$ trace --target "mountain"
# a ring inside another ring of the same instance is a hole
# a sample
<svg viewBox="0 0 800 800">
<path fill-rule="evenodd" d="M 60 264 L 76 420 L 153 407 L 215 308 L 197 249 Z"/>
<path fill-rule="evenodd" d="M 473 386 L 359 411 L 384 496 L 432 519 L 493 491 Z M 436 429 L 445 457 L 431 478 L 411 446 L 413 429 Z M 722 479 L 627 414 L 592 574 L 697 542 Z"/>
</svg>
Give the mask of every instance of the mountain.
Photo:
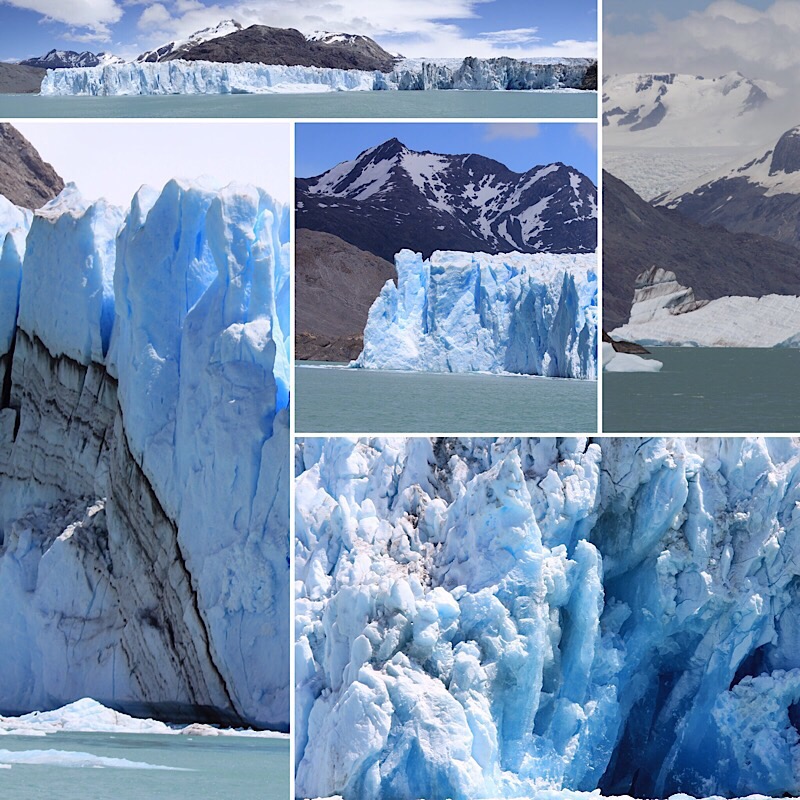
<svg viewBox="0 0 800 800">
<path fill-rule="evenodd" d="M 596 189 L 590 178 L 561 163 L 535 167 L 524 173 L 514 172 L 501 163 L 477 154 L 447 155 L 412 151 L 394 137 L 315 177 L 296 181 L 296 227 L 329 232 L 360 248 L 392 262 L 398 251 L 407 247 L 428 257 L 436 249 L 495 253 L 516 251 L 568 253 L 591 252 L 596 248 Z"/>
<path fill-rule="evenodd" d="M 736 71 L 714 78 L 677 74 L 620 74 L 607 77 L 603 85 L 603 109 L 604 143 L 616 146 L 624 144 L 631 147 L 669 147 L 728 146 L 758 143 L 771 123 L 768 114 L 774 104 L 769 95 L 770 86 L 749 79 Z"/>
<path fill-rule="evenodd" d="M 136 62 L 154 62 L 182 57 L 182 53 L 196 45 L 242 30 L 243 26 L 237 21 L 231 19 L 222 21 L 216 25 L 200 30 L 185 38 L 171 41 L 157 48 L 144 52 L 137 57 Z"/>
<path fill-rule="evenodd" d="M 683 285 L 691 286 L 699 300 L 711 300 L 733 294 L 754 297 L 770 294 L 800 294 L 800 249 L 755 234 L 733 234 L 719 226 L 704 227 L 671 209 L 649 205 L 623 182 L 604 170 L 603 185 L 604 218 L 603 239 L 603 265 L 604 327 L 609 331 L 628 322 L 637 277 L 654 266 L 672 271 Z"/>
<path fill-rule="evenodd" d="M 81 52 L 52 49 L 43 56 L 24 60 L 20 62 L 21 65 L 49 69 L 77 68 L 103 66 L 110 64 L 124 63 L 124 59 L 105 52 L 97 54 L 87 51 Z"/>
<path fill-rule="evenodd" d="M 51 165 L 43 161 L 33 146 L 17 130 L 7 123 L 0 123 L 0 193 L 17 206 L 32 209 L 37 209 L 58 195 L 64 187 L 64 182 Z"/>
<path fill-rule="evenodd" d="M 38 93 L 46 73 L 44 69 L 13 64 L 0 63 L 0 94 L 23 94 Z"/>
<path fill-rule="evenodd" d="M 655 199 L 655 203 L 674 209 L 689 218 L 704 225 L 720 225 L 731 231 L 757 233 L 794 246 L 800 246 L 800 127 L 795 127 L 782 134 L 774 144 L 760 150 L 734 167 L 727 166 Z"/>
<path fill-rule="evenodd" d="M 300 359 L 347 361 L 357 358 L 362 348 L 362 337 L 369 310 L 386 282 L 397 277 L 392 263 L 360 249 L 331 234 L 299 228 L 295 236 L 295 301 L 296 357 Z"/>
<path fill-rule="evenodd" d="M 396 58 L 366 37 L 352 37 L 345 42 L 309 40 L 298 30 L 277 28 L 260 25 L 254 25 L 244 29 L 238 28 L 229 33 L 185 46 L 164 56 L 164 60 L 180 59 L 232 63 L 255 63 L 277 65 L 291 65 L 387 72 L 392 71 Z"/>
</svg>

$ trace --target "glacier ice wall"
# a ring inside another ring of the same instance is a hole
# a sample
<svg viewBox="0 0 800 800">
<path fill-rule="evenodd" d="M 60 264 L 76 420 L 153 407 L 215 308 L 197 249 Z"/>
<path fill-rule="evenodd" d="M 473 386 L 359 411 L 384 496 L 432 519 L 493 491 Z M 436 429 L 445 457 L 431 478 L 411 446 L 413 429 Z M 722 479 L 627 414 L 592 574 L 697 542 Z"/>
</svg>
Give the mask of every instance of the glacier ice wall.
<svg viewBox="0 0 800 800">
<path fill-rule="evenodd" d="M 48 70 L 41 86 L 41 95 L 136 95 L 274 93 L 391 90 L 464 89 L 496 90 L 501 89 L 580 89 L 593 60 L 580 58 L 542 59 L 542 63 L 531 63 L 508 58 L 488 59 L 467 58 L 454 63 L 420 62 L 403 62 L 392 73 L 296 66 L 173 60 L 160 62 L 110 64 L 96 67 Z"/>
<path fill-rule="evenodd" d="M 354 365 L 363 368 L 449 372 L 488 371 L 571 378 L 596 378 L 597 303 L 596 256 L 592 254 L 490 254 L 435 251 L 428 260 L 406 249 L 396 255 L 397 285 L 388 280 L 370 311 L 364 334 L 364 349 Z"/>
<path fill-rule="evenodd" d="M 297 796 L 342 795 L 346 798 L 529 797 L 542 790 L 575 790 L 658 798 L 681 792 L 698 796 L 795 795 L 800 789 L 800 439 L 579 439 L 305 440 L 296 447 L 296 714 Z"/>
<path fill-rule="evenodd" d="M 34 215 L 26 241 L 9 385 L 0 414 L 0 638 L 0 708 L 11 712 L 57 706 L 88 695 L 115 707 L 173 718 L 204 719 L 285 728 L 288 723 L 288 212 L 259 189 L 234 185 L 221 190 L 198 183 L 172 181 L 160 192 L 142 188 L 126 214 L 102 201 L 87 204 L 72 186 Z"/>
</svg>

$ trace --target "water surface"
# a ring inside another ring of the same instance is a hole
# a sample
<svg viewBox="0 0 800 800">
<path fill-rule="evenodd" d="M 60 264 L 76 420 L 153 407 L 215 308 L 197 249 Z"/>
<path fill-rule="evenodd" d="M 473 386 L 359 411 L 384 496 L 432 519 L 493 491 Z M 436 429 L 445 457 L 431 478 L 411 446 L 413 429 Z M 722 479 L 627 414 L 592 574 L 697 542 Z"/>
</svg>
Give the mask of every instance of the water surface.
<svg viewBox="0 0 800 800">
<path fill-rule="evenodd" d="M 800 349 L 647 347 L 664 366 L 659 373 L 603 373 L 603 428 L 605 432 L 625 432 L 712 433 L 745 432 L 793 433 L 800 430 Z"/>
<path fill-rule="evenodd" d="M 597 428 L 597 383 L 593 381 L 481 374 L 408 372 L 354 369 L 317 362 L 298 362 L 295 369 L 296 431 L 301 432 L 427 433 L 594 432 Z"/>
<path fill-rule="evenodd" d="M 34 758 L 50 762 L 43 764 L 15 764 L 9 769 L 0 769 L 0 796 L 5 800 L 32 800 L 36 798 L 57 798 L 61 800 L 208 800 L 287 800 L 290 793 L 289 739 L 274 739 L 219 736 L 156 735 L 89 733 L 59 733 L 42 737 L 7 735 L 0 737 L 0 764 L 4 763 L 2 751 L 14 751 L 6 760 Z M 129 768 L 91 766 L 91 757 L 122 759 L 144 766 Z M 46 751 L 42 757 L 30 751 Z M 88 766 L 76 766 L 82 759 Z M 153 768 L 165 766 L 173 768 L 169 770 Z"/>
<path fill-rule="evenodd" d="M 16 94 L 0 94 L 0 118 L 125 117 L 131 118 L 150 117 L 309 118 L 519 118 L 534 117 L 595 118 L 597 111 L 597 91 L 477 91 L 435 91 L 345 92 L 290 95 L 186 95 L 121 97 L 47 96 Z"/>
</svg>

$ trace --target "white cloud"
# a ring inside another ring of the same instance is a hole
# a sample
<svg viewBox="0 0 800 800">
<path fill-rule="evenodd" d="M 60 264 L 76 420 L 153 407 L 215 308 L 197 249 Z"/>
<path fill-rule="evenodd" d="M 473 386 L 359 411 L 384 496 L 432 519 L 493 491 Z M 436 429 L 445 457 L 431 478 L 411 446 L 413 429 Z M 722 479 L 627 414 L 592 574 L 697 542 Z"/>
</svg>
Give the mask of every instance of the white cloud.
<svg viewBox="0 0 800 800">
<path fill-rule="evenodd" d="M 596 151 L 598 147 L 598 134 L 596 122 L 586 122 L 584 123 L 576 123 L 573 127 L 573 132 L 575 136 L 585 141 Z"/>
<path fill-rule="evenodd" d="M 123 12 L 121 6 L 114 0 L 0 0 L 0 2 L 18 8 L 37 12 L 43 15 L 46 21 L 54 21 L 61 22 L 76 28 L 87 28 L 94 33 L 96 40 L 107 40 L 109 36 L 109 30 L 108 26 L 120 20 Z"/>
<path fill-rule="evenodd" d="M 486 125 L 484 139 L 488 141 L 503 139 L 524 140 L 536 138 L 540 132 L 540 125 L 537 123 L 492 123 Z"/>
<path fill-rule="evenodd" d="M 693 12 L 680 19 L 669 20 L 661 16 L 654 16 L 655 30 L 640 34 L 607 35 L 604 40 L 605 72 L 683 72 L 692 74 L 717 75 L 736 70 L 751 78 L 772 80 L 787 88 L 796 86 L 796 73 L 800 63 L 800 48 L 796 47 L 800 30 L 800 0 L 777 0 L 768 8 L 760 10 L 734 0 L 717 0 L 703 10 Z"/>
<path fill-rule="evenodd" d="M 480 33 L 478 36 L 485 41 L 500 45 L 525 44 L 537 41 L 541 41 L 540 37 L 536 36 L 539 28 L 531 27 Z"/>
<path fill-rule="evenodd" d="M 155 3 L 146 7 L 142 13 L 137 23 L 137 27 L 141 29 L 151 29 L 157 27 L 161 29 L 172 21 L 172 17 L 166 7 L 160 3 Z"/>
</svg>

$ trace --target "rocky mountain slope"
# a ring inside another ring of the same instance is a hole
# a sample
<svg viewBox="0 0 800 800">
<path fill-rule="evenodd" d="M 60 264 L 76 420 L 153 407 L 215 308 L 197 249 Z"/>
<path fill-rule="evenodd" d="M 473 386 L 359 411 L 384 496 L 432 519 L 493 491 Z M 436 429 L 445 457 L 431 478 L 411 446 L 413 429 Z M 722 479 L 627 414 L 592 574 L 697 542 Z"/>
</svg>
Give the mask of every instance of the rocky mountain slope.
<svg viewBox="0 0 800 800">
<path fill-rule="evenodd" d="M 794 246 L 800 246 L 800 127 L 794 127 L 781 135 L 774 144 L 759 150 L 741 163 L 726 167 L 656 198 L 654 202 L 675 210 L 695 221 L 705 225 L 720 225 L 731 231 L 757 233 Z"/>
<path fill-rule="evenodd" d="M 33 146 L 12 126 L 6 123 L 0 123 L 0 193 L 15 205 L 30 209 L 37 209 L 54 198 L 64 187 L 64 182 L 51 165 L 43 161 Z"/>
<path fill-rule="evenodd" d="M 624 183 L 605 171 L 603 185 L 604 207 L 603 273 L 604 279 L 604 326 L 610 330 L 628 322 L 637 276 L 654 266 L 673 271 L 681 283 L 692 288 L 699 299 L 711 300 L 732 294 L 757 297 L 768 294 L 800 294 L 800 249 L 753 234 L 733 234 L 719 226 L 705 227 L 668 208 L 654 207 L 643 200 Z"/>
<path fill-rule="evenodd" d="M 183 52 L 197 45 L 243 29 L 242 25 L 237 21 L 231 19 L 222 21 L 216 25 L 202 29 L 185 38 L 173 40 L 158 47 L 144 52 L 137 57 L 136 62 L 156 62 L 172 58 L 181 58 Z"/>
<path fill-rule="evenodd" d="M 27 94 L 39 92 L 46 70 L 34 67 L 22 66 L 15 64 L 0 63 L 0 94 Z"/>
<path fill-rule="evenodd" d="M 362 350 L 363 333 L 370 307 L 387 281 L 397 278 L 393 263 L 361 250 L 331 234 L 298 228 L 295 239 L 295 303 L 296 357 L 300 359 L 342 361 L 355 359 Z"/>
<path fill-rule="evenodd" d="M 357 37 L 346 42 L 309 40 L 298 30 L 277 28 L 261 25 L 255 25 L 180 49 L 165 56 L 166 60 L 178 59 L 233 63 L 256 63 L 278 65 L 293 65 L 345 69 L 392 71 L 396 58 L 366 37 Z"/>
<path fill-rule="evenodd" d="M 88 51 L 81 52 L 52 49 L 43 56 L 24 60 L 19 64 L 46 69 L 85 68 L 125 62 L 123 59 L 108 53 L 102 52 L 98 54 Z"/>
<path fill-rule="evenodd" d="M 395 138 L 369 149 L 318 176 L 296 180 L 296 227 L 327 232 L 389 261 L 405 247 L 428 256 L 436 249 L 494 253 L 517 252 L 591 253 L 596 247 L 596 189 L 590 178 L 561 163 L 538 166 L 519 174 L 498 162 L 480 155 L 446 155 L 412 151 Z"/>
</svg>

